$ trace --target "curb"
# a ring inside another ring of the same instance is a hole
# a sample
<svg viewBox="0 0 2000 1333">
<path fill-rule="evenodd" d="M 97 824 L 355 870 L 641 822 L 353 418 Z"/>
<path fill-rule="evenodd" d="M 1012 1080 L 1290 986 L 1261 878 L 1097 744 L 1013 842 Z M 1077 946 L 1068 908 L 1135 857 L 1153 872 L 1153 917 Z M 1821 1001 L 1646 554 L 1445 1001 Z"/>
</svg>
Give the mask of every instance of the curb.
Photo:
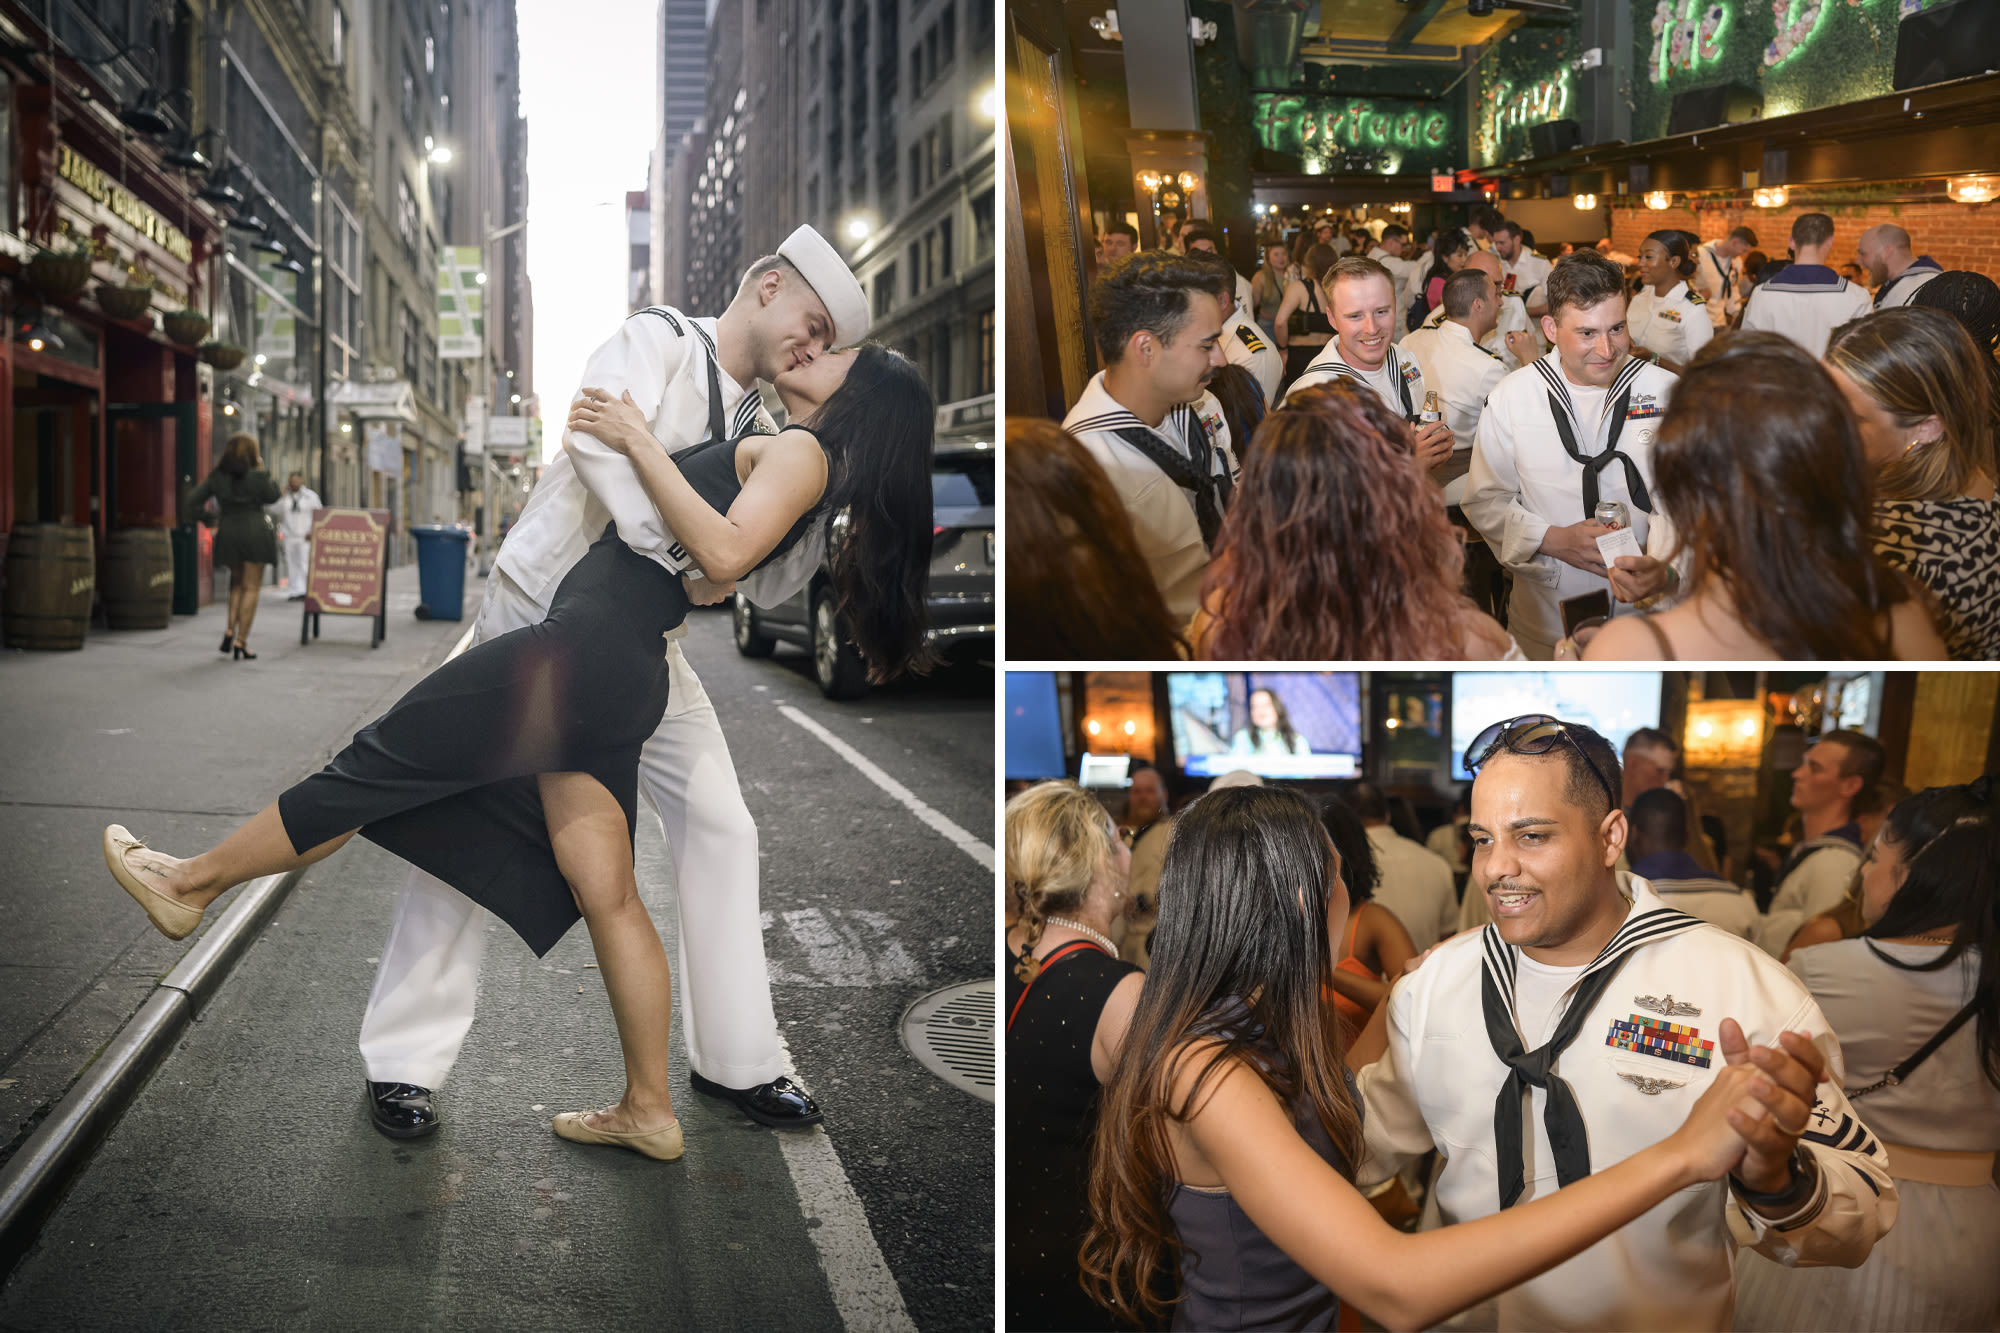
<svg viewBox="0 0 2000 1333">
<path fill-rule="evenodd" d="M 97 1144 L 111 1131 L 148 1077 L 219 988 L 225 977 L 306 872 L 302 869 L 250 881 L 229 908 L 165 977 L 133 1016 L 123 1026 L 0 1173 L 0 1277 L 4 1277 L 26 1253 L 69 1182 Z"/>
</svg>

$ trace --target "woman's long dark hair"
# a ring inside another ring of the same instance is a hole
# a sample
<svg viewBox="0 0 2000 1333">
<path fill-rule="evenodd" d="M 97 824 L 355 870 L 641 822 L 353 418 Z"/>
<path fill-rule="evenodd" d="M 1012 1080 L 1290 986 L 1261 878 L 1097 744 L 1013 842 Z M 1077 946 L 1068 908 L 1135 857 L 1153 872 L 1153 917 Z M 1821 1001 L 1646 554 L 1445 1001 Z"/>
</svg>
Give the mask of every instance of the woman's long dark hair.
<svg viewBox="0 0 2000 1333">
<path fill-rule="evenodd" d="M 1246 699 L 1246 712 L 1249 700 L 1259 693 L 1265 694 L 1270 701 L 1276 718 L 1275 731 L 1285 752 L 1289 754 L 1296 750 L 1297 734 L 1289 719 L 1289 714 L 1282 700 L 1272 687 L 1260 686 L 1250 691 Z M 1253 747 L 1260 743 L 1261 737 L 1268 733 L 1251 719 L 1248 729 Z"/>
<path fill-rule="evenodd" d="M 1375 859 L 1373 846 L 1359 815 L 1345 800 L 1335 796 L 1327 799 L 1321 806 L 1321 821 L 1340 858 L 1341 877 L 1347 889 L 1350 915 L 1357 913 L 1362 904 L 1372 899 L 1380 881 L 1380 871 Z"/>
<path fill-rule="evenodd" d="M 1654 448 L 1655 498 L 1694 563 L 1691 591 L 1712 578 L 1727 590 L 1744 625 L 1785 661 L 1890 658 L 1886 620 L 1892 608 L 1914 596 L 1909 585 L 1882 563 L 1869 542 L 1873 490 L 1856 427 L 1842 396 L 1818 362 L 1785 336 L 1764 332 L 1741 332 L 1713 341 L 1693 358 L 1663 418 Z"/>
<path fill-rule="evenodd" d="M 1168 1306 L 1150 1282 L 1179 1258 L 1180 1244 L 1165 1206 L 1175 1178 L 1167 1124 L 1188 1121 L 1231 1061 L 1253 1070 L 1287 1108 L 1310 1106 L 1341 1155 L 1339 1169 L 1350 1177 L 1360 1150 L 1360 1119 L 1346 1085 L 1338 1026 L 1320 1001 L 1335 966 L 1328 934 L 1337 860 L 1313 805 L 1295 792 L 1245 786 L 1209 792 L 1176 819 L 1158 885 L 1161 917 L 1153 939 L 1153 961 L 1111 1081 L 1104 1090 L 1089 1187 L 1091 1222 L 1079 1258 L 1084 1288 L 1096 1302 L 1134 1322 L 1161 1319 Z M 1187 1095 L 1175 1100 L 1172 1089 L 1182 1056 L 1201 1061 Z M 1194 1055 L 1195 1042 L 1213 1045 Z"/>
<path fill-rule="evenodd" d="M 1975 1021 L 1981 1068 L 1989 1082 L 2000 1088 L 2000 819 L 1996 819 L 1993 778 L 1988 775 L 1968 785 L 1928 788 L 1895 805 L 1879 836 L 1898 846 L 1908 873 L 1879 920 L 1866 933 L 1866 938 L 1889 939 L 1955 928 L 1954 940 L 1938 958 L 1922 964 L 1905 963 L 1885 954 L 1877 954 L 1889 965 L 1911 971 L 1939 971 L 1953 965 L 1969 948 L 1979 950 Z"/>
<path fill-rule="evenodd" d="M 828 455 L 829 478 L 818 508 L 837 517 L 828 544 L 840 617 L 868 665 L 870 681 L 883 681 L 904 672 L 925 672 L 935 661 L 928 643 L 925 599 L 933 537 L 932 450 L 936 409 L 930 388 L 910 358 L 879 343 L 862 344 L 844 382 L 806 422 L 817 434 Z M 842 514 L 847 517 L 844 537 L 836 529 Z"/>
<path fill-rule="evenodd" d="M 1006 634 L 1007 655 L 1014 660 L 1172 660 L 1186 656 L 1187 645 L 1142 557 L 1129 515 L 1104 470 L 1073 436 L 1046 419 L 1012 418 L 1006 422 L 1004 457 L 1008 500 L 1006 576 L 1010 611 Z"/>
</svg>

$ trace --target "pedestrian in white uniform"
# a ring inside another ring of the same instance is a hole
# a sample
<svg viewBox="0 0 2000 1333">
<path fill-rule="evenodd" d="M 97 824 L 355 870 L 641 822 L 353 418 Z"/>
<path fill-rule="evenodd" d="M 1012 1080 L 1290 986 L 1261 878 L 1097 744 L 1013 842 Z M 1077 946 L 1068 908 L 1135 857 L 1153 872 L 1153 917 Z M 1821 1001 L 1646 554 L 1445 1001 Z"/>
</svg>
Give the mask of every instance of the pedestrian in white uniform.
<svg viewBox="0 0 2000 1333">
<path fill-rule="evenodd" d="M 1494 325 L 1479 339 L 1479 345 L 1499 358 L 1505 369 L 1511 371 L 1530 363 L 1545 350 L 1535 330 L 1537 321 L 1530 317 L 1519 294 L 1502 291 L 1503 265 L 1493 252 L 1474 250 L 1461 266 L 1486 272 L 1493 281 L 1496 297 Z M 1441 300 L 1426 316 L 1418 329 L 1405 336 L 1401 345 L 1406 349 L 1426 331 L 1438 329 L 1448 316 Z"/>
<path fill-rule="evenodd" d="M 1678 380 L 1670 373 L 1629 356 L 1622 269 L 1594 251 L 1580 251 L 1557 264 L 1547 284 L 1550 312 L 1540 323 L 1556 350 L 1506 377 L 1492 392 L 1480 419 L 1463 510 L 1513 577 L 1508 627 L 1527 657 L 1549 661 L 1564 633 L 1561 602 L 1610 588 L 1598 539 L 1613 530 L 1594 518 L 1600 500 L 1623 503 L 1632 532 L 1644 549 L 1651 519 L 1651 450 L 1657 424 Z"/>
<path fill-rule="evenodd" d="M 1746 283 L 1742 268 L 1744 256 L 1758 245 L 1755 232 L 1747 226 L 1737 226 L 1724 238 L 1704 243 L 1698 248 L 1696 272 L 1692 280 L 1695 288 L 1704 298 L 1706 311 L 1715 329 L 1723 329 L 1740 312 Z"/>
<path fill-rule="evenodd" d="M 1493 724 L 1465 752 L 1474 779 L 1471 832 L 1475 847 L 1469 892 L 1485 893 L 1495 921 L 1475 934 L 1456 935 L 1396 985 L 1384 1009 L 1386 1050 L 1358 1073 L 1367 1151 L 1355 1183 L 1368 1189 L 1435 1147 L 1445 1155 L 1435 1197 L 1447 1225 L 1507 1213 L 1625 1160 L 1677 1130 L 1695 1100 L 1726 1067 L 1750 1062 L 1785 1095 L 1765 1116 L 1732 1119 L 1750 1144 L 1727 1178 L 1683 1190 L 1577 1256 L 1524 1281 L 1453 1327 L 1516 1329 L 1729 1329 L 1737 1248 L 1744 1245 L 1784 1264 L 1858 1266 L 1895 1219 L 1897 1197 L 1883 1150 L 1842 1094 L 1840 1043 L 1797 978 L 1746 942 L 1667 906 L 1645 881 L 1614 870 L 1627 838 L 1616 753 L 1592 729 L 1538 715 Z M 1359 1060 L 1379 1037 L 1371 1031 L 1356 1044 Z"/>
<path fill-rule="evenodd" d="M 1222 307 L 1224 325 L 1220 346 L 1227 364 L 1243 366 L 1259 384 L 1266 407 L 1275 402 L 1284 367 L 1283 357 L 1275 346 L 1266 340 L 1261 329 L 1249 315 L 1248 309 L 1237 302 L 1236 288 L 1242 278 L 1224 258 L 1197 249 L 1188 258 L 1207 264 L 1214 273 L 1213 291 Z"/>
<path fill-rule="evenodd" d="M 303 473 L 293 472 L 288 478 L 286 491 L 279 500 L 267 507 L 283 542 L 287 573 L 288 601 L 303 600 L 309 575 L 310 539 L 313 513 L 324 507 L 318 494 L 304 485 Z"/>
<path fill-rule="evenodd" d="M 1801 814 L 1802 836 L 1785 861 L 1769 909 L 1759 921 L 1754 939 L 1770 954 L 1783 958 L 1793 936 L 1807 920 L 1838 907 L 1852 889 L 1864 852 L 1859 825 L 1854 818 L 1855 802 L 1882 779 L 1886 761 L 1881 744 L 1873 738 L 1852 730 L 1832 730 L 1809 747 L 1792 774 L 1791 807 Z"/>
<path fill-rule="evenodd" d="M 1696 353 L 1714 337 L 1714 326 L 1707 316 L 1703 298 L 1687 286 L 1687 279 L 1696 271 L 1689 233 L 1671 229 L 1653 232 L 1641 243 L 1638 259 L 1642 287 L 1628 305 L 1628 328 L 1635 348 L 1642 348 L 1654 361 L 1675 374 L 1681 374 Z"/>
<path fill-rule="evenodd" d="M 640 761 L 639 792 L 660 817 L 676 864 L 680 1014 L 695 1090 L 726 1098 L 754 1120 L 776 1127 L 806 1127 L 822 1118 L 811 1098 L 787 1077 L 773 1009 L 759 913 L 757 836 L 714 710 L 676 640 L 667 644 L 672 702 Z M 774 429 L 752 385 L 865 336 L 870 318 L 863 291 L 831 246 L 810 227 L 800 227 L 772 255 L 754 264 L 722 317 L 696 320 L 661 306 L 635 313 L 587 360 L 582 383 L 632 395 L 662 447 L 675 454 L 712 436 Z M 428 1134 L 440 1123 L 431 1097 L 453 1066 L 474 1016 L 487 913 L 443 882 L 413 868 L 406 880 L 360 1032 L 371 1110 L 377 1129 L 398 1139 Z M 610 521 L 626 545 L 666 566 L 678 548 L 625 456 L 581 432 L 568 432 L 499 552 L 475 628 L 477 643 L 543 620 L 557 587 Z M 773 606 L 803 586 L 824 555 L 824 530 L 815 529 L 789 553 L 740 583 L 753 601 Z M 713 603 L 729 590 L 691 581 L 691 598 Z"/>
<path fill-rule="evenodd" d="M 1864 231 L 1857 248 L 1857 257 L 1876 287 L 1872 306 L 1882 308 L 1910 305 L 1918 289 L 1943 271 L 1941 265 L 1929 255 L 1917 256 L 1912 251 L 1911 238 L 1905 229 L 1893 223 L 1881 223 Z"/>
<path fill-rule="evenodd" d="M 1200 583 L 1238 472 L 1220 407 L 1204 388 L 1213 371 L 1227 364 L 1221 346 L 1223 322 L 1210 265 L 1176 254 L 1146 251 L 1101 274 L 1091 290 L 1091 314 L 1103 370 L 1091 378 L 1062 424 L 1098 461 L 1130 516 L 1140 552 L 1175 623 L 1186 624 L 1198 608 Z"/>
<path fill-rule="evenodd" d="M 1833 328 L 1868 313 L 1874 306 L 1866 289 L 1845 279 L 1826 263 L 1834 244 L 1834 223 L 1828 214 L 1814 212 L 1801 214 L 1794 222 L 1791 233 L 1794 261 L 1774 276 L 1760 282 L 1749 297 L 1740 327 L 1744 330 L 1774 330 L 1799 345 L 1816 359 L 1823 356 Z"/>
</svg>

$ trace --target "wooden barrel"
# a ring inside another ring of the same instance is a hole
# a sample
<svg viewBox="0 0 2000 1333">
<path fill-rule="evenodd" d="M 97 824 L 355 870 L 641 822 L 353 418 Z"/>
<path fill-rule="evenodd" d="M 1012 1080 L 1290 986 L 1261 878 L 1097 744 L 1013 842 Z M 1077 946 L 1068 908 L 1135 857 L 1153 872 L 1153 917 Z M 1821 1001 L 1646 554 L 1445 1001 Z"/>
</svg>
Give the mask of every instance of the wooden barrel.
<svg viewBox="0 0 2000 1333">
<path fill-rule="evenodd" d="M 108 626 L 112 629 L 165 629 L 170 625 L 174 584 L 173 554 L 167 529 L 136 528 L 113 531 L 108 539 L 103 594 Z"/>
<path fill-rule="evenodd" d="M 12 529 L 6 552 L 4 597 L 0 597 L 0 627 L 10 648 L 42 650 L 79 650 L 83 645 L 92 607 L 95 578 L 93 531 L 90 527 L 53 524 L 22 524 Z"/>
</svg>

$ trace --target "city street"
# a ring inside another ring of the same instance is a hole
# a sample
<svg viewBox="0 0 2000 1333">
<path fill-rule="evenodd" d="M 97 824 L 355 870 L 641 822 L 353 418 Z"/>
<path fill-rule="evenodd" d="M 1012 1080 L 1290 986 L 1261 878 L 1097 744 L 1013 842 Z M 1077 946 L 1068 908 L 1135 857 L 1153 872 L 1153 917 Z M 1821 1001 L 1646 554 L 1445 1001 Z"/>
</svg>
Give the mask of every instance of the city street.
<svg viewBox="0 0 2000 1333">
<path fill-rule="evenodd" d="M 992 665 L 977 659 L 844 705 L 822 699 L 800 651 L 752 662 L 734 652 L 725 612 L 697 614 L 685 647 L 719 712 L 760 837 L 767 946 L 777 1012 L 795 1070 L 826 1111 L 825 1131 L 771 1132 L 688 1090 L 678 1024 L 674 1033 L 675 1099 L 689 1148 L 675 1164 L 555 1139 L 551 1114 L 610 1104 L 623 1087 L 615 1029 L 583 928 L 538 961 L 504 926 L 490 926 L 477 1023 L 439 1103 L 447 1122 L 435 1137 L 398 1144 L 369 1126 L 355 1038 L 403 872 L 401 863 L 361 839 L 310 871 L 90 1160 L 0 1293 L 0 1327 L 263 1327 L 959 1329 L 990 1326 L 993 1306 L 993 1108 L 923 1069 L 898 1038 L 904 1009 L 931 990 L 992 977 Z M 362 622 L 327 622 L 329 639 L 302 649 L 279 593 L 266 590 L 257 665 L 213 666 L 217 608 L 156 636 L 94 634 L 82 655 L 11 654 L 0 660 L 0 843 L 12 870 L 0 898 L 35 930 L 8 929 L 0 963 L 0 1109 L 12 1148 L 185 947 L 159 938 L 101 868 L 95 830 L 119 817 L 170 851 L 213 837 L 307 772 L 449 651 L 465 625 L 415 622 L 413 570 L 393 573 L 389 643 L 371 655 Z M 642 815 L 639 882 L 673 956 L 672 872 L 657 821 Z"/>
</svg>

